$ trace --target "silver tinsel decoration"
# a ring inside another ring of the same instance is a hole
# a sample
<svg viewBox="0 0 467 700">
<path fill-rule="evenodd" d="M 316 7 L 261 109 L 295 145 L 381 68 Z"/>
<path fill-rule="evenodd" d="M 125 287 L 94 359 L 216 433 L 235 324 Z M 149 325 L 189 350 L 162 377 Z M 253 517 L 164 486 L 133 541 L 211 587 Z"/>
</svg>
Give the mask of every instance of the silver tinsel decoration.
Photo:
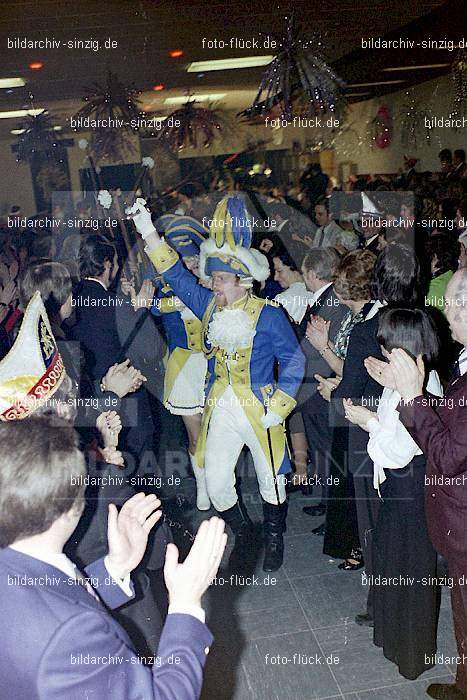
<svg viewBox="0 0 467 700">
<path fill-rule="evenodd" d="M 287 22 L 286 33 L 282 36 L 271 34 L 272 39 L 280 46 L 280 50 L 266 69 L 255 99 L 250 107 L 240 114 L 248 118 L 268 113 L 277 105 L 281 111 L 281 118 L 290 121 L 296 116 L 308 115 L 312 116 L 335 112 L 339 103 L 344 100 L 342 95 L 343 81 L 339 78 L 325 61 L 321 54 L 322 43 L 315 37 L 303 39 L 301 28 L 296 25 L 293 16 L 285 18 Z"/>
<path fill-rule="evenodd" d="M 431 125 L 434 114 L 429 106 L 421 106 L 410 92 L 406 91 L 406 100 L 403 105 L 400 112 L 399 117 L 401 133 L 401 142 L 404 147 L 416 148 L 424 142 L 431 146 Z"/>
</svg>

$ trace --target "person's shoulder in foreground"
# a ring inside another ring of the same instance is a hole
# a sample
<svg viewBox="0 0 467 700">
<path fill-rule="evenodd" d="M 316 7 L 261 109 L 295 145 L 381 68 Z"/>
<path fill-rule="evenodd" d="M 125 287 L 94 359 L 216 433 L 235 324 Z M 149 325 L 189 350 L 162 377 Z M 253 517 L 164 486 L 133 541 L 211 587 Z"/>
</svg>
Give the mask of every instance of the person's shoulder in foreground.
<svg viewBox="0 0 467 700">
<path fill-rule="evenodd" d="M 5 456 L 0 477 L 0 614 L 4 629 L 0 662 L 0 677 L 10 696 L 24 700 L 96 697 L 126 700 L 140 698 L 195 700 L 201 692 L 204 664 L 213 638 L 204 622 L 201 598 L 217 572 L 226 542 L 223 521 L 215 517 L 202 523 L 190 553 L 183 564 L 179 564 L 177 547 L 168 544 L 164 573 L 169 596 L 169 613 L 155 658 L 142 661 L 138 658 L 126 633 L 106 610 L 126 603 L 134 595 L 129 575 L 138 566 L 145 551 L 149 532 L 161 516 L 157 496 L 139 493 L 128 500 L 119 511 L 111 503 L 108 518 L 108 555 L 86 568 L 86 580 L 63 552 L 63 547 L 75 529 L 83 511 L 86 466 L 73 429 L 63 420 L 42 417 L 0 424 L 0 445 Z"/>
</svg>

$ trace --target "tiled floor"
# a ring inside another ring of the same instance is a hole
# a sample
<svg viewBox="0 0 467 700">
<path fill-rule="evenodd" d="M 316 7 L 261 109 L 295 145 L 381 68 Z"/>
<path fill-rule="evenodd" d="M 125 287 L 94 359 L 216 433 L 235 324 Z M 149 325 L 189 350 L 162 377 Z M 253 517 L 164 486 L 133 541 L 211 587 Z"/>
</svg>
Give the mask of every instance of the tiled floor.
<svg viewBox="0 0 467 700">
<path fill-rule="evenodd" d="M 429 697 L 424 693 L 429 682 L 454 682 L 453 668 L 438 665 L 425 673 L 416 681 L 406 681 L 372 642 L 372 630 L 357 626 L 353 620 L 355 614 L 364 610 L 367 591 L 362 584 L 362 571 L 346 572 L 338 570 L 337 562 L 322 554 L 322 538 L 310 533 L 323 518 L 312 518 L 302 513 L 302 506 L 313 501 L 294 493 L 290 499 L 286 539 L 285 565 L 275 574 L 263 574 L 259 560 L 254 581 L 251 585 L 234 585 L 225 569 L 219 572 L 217 585 L 212 587 L 206 597 L 207 621 L 216 638 L 207 662 L 202 700 L 310 700 L 330 698 L 344 698 L 348 700 L 415 700 Z M 438 636 L 438 652 L 451 657 L 456 655 L 448 592 L 444 590 Z M 252 479 L 244 482 L 242 488 L 251 517 L 257 520 L 261 519 L 256 486 Z M 195 532 L 199 520 L 208 515 L 196 512 L 190 514 L 190 529 Z"/>
</svg>

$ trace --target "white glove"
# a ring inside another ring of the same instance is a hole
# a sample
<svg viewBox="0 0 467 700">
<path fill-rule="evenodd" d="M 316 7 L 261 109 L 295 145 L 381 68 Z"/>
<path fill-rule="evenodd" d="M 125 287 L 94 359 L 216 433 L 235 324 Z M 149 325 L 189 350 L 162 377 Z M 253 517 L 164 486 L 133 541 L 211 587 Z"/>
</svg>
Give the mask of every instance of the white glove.
<svg viewBox="0 0 467 700">
<path fill-rule="evenodd" d="M 268 410 L 265 415 L 261 417 L 261 422 L 264 428 L 268 429 L 271 427 L 277 426 L 283 422 L 283 418 L 279 415 L 273 412 Z"/>
<path fill-rule="evenodd" d="M 152 222 L 150 211 L 146 207 L 146 202 L 144 198 L 137 198 L 135 204 L 131 207 L 127 208 L 125 211 L 128 217 L 132 219 L 138 232 L 144 240 L 146 238 L 152 233 L 157 232 Z"/>
</svg>

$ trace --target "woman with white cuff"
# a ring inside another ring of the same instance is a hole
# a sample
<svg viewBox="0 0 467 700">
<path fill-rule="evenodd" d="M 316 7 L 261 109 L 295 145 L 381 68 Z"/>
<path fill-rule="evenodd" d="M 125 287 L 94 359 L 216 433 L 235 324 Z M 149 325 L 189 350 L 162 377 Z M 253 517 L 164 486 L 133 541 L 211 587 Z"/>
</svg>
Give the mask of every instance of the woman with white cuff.
<svg viewBox="0 0 467 700">
<path fill-rule="evenodd" d="M 393 388 L 384 388 L 376 414 L 362 406 L 354 406 L 349 398 L 343 400 L 346 418 L 369 432 L 368 453 L 374 463 L 374 487 L 379 492 L 382 502 L 373 538 L 373 581 L 366 582 L 374 589 L 374 643 L 383 649 L 384 655 L 398 666 L 400 674 L 409 679 L 414 679 L 434 664 L 430 662 L 436 651 L 436 634 L 440 590 L 436 582 L 436 554 L 428 536 L 424 503 L 425 457 L 400 420 L 398 411 L 401 395 Z M 383 353 L 391 365 L 391 353 L 396 348 L 402 348 L 414 358 L 420 366 L 432 363 L 438 353 L 439 343 L 435 327 L 428 314 L 418 309 L 391 308 L 381 311 L 377 338 Z M 443 393 L 437 373 L 431 370 L 427 385 L 428 391 L 439 396 Z"/>
</svg>

